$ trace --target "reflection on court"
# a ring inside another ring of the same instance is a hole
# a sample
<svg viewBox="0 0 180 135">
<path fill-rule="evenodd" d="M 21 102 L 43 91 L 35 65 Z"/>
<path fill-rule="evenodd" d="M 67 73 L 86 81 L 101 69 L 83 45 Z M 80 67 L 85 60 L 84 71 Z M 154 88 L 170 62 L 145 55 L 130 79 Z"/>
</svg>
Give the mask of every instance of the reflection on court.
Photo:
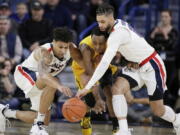
<svg viewBox="0 0 180 135">
<path fill-rule="evenodd" d="M 79 124 L 75 123 L 76 124 L 66 123 L 51 123 L 49 128 L 48 128 L 50 135 L 81 135 L 80 128 Z M 175 135 L 174 130 L 170 128 L 164 128 L 148 127 L 144 127 L 137 126 L 133 127 L 129 127 L 133 130 L 132 135 Z M 11 127 L 7 128 L 6 133 L 3 135 L 28 135 L 31 125 L 29 124 L 25 124 L 21 122 L 13 121 Z M 94 131 L 93 135 L 111 135 L 111 125 L 103 124 L 93 124 L 93 127 Z M 1 133 L 0 135 L 2 135 Z"/>
</svg>

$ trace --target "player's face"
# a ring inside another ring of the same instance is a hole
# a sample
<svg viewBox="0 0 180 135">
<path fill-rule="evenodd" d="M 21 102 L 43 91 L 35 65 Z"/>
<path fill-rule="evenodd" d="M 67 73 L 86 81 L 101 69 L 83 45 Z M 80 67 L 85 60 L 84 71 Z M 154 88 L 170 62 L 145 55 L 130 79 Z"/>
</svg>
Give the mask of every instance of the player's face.
<svg viewBox="0 0 180 135">
<path fill-rule="evenodd" d="M 94 50 L 96 53 L 103 54 L 105 52 L 106 46 L 106 41 L 104 36 L 100 36 L 92 35 L 92 41 L 94 45 Z"/>
<path fill-rule="evenodd" d="M 112 27 L 111 23 L 112 25 L 112 16 L 110 15 L 106 15 L 102 14 L 104 15 L 97 15 L 96 18 L 97 21 L 100 29 L 101 31 L 105 31 L 110 32 L 110 31 Z"/>
<path fill-rule="evenodd" d="M 64 57 L 64 56 L 67 52 L 69 49 L 69 43 L 67 43 L 60 41 L 53 41 L 53 46 L 54 44 L 53 49 L 53 50 L 55 54 L 58 58 L 60 58 Z"/>
</svg>

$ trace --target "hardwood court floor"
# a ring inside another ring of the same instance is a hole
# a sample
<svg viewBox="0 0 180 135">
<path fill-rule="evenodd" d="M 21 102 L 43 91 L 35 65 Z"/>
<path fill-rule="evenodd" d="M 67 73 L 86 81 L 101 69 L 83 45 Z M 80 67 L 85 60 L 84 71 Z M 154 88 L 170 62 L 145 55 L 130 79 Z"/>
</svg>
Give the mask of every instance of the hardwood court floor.
<svg viewBox="0 0 180 135">
<path fill-rule="evenodd" d="M 80 128 L 79 129 L 79 124 L 63 123 L 51 123 L 49 128 L 48 129 L 50 133 L 50 135 L 81 135 Z M 146 127 L 137 126 L 133 127 L 129 127 L 133 129 L 132 135 L 175 135 L 174 130 L 170 128 L 164 128 Z M 7 129 L 4 135 L 23 135 L 28 135 L 31 125 L 22 123 L 22 122 L 13 121 L 11 126 L 12 126 L 11 128 L 7 128 Z M 94 134 L 92 135 L 111 135 L 111 126 L 106 124 L 93 124 Z M 3 135 L 4 134 L 0 134 L 1 135 Z"/>
</svg>

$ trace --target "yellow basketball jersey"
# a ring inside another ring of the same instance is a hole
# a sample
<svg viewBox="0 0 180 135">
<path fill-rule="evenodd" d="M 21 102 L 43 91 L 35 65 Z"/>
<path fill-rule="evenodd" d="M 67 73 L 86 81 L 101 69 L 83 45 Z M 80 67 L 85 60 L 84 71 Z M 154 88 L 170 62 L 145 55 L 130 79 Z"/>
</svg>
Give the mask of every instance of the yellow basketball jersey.
<svg viewBox="0 0 180 135">
<path fill-rule="evenodd" d="M 80 75 L 86 71 L 79 65 L 78 66 L 78 62 L 77 64 L 74 60 L 72 63 L 72 67 L 71 65 L 74 74 L 76 77 Z M 79 45 L 83 45 L 84 44 L 88 46 L 93 50 L 94 50 L 94 46 L 92 42 L 91 36 L 88 36 L 82 40 Z M 113 74 L 117 71 L 117 67 L 112 65 L 110 65 L 110 67 L 112 71 Z M 93 58 L 91 59 L 93 59 L 98 55 L 100 55 L 98 53 L 94 53 Z"/>
<path fill-rule="evenodd" d="M 85 71 L 78 63 L 73 60 L 72 64 L 71 68 L 72 67 L 73 72 L 75 76 L 77 76 L 85 72 Z M 88 46 L 93 49 L 94 49 L 94 46 L 91 39 L 91 36 L 88 36 L 82 40 L 79 45 L 83 45 L 84 44 Z"/>
</svg>

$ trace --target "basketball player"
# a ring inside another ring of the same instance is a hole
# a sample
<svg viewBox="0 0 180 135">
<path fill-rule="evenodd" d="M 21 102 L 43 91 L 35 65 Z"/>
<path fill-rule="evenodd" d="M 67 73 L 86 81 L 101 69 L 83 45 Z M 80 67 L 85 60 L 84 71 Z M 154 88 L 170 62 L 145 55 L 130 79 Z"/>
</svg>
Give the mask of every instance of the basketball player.
<svg viewBox="0 0 180 135">
<path fill-rule="evenodd" d="M 146 42 L 144 38 L 137 34 L 134 30 L 128 23 L 123 21 L 119 19 L 115 20 L 113 15 L 114 11 L 113 7 L 105 3 L 100 5 L 96 12 L 96 17 L 99 27 L 102 31 L 106 31 L 110 34 L 107 43 L 107 48 L 104 54 L 91 79 L 83 90 L 78 92 L 77 95 L 79 97 L 86 95 L 91 87 L 100 79 L 108 68 L 113 58 L 116 54 L 118 52 L 129 61 L 135 62 L 139 64 L 139 69 L 127 68 L 125 67 L 120 73 L 112 87 L 113 98 L 112 99 L 113 107 L 115 114 L 118 119 L 119 125 L 120 126 L 119 135 L 131 135 L 131 133 L 128 129 L 128 125 L 126 117 L 127 117 L 127 103 L 125 98 L 124 93 L 128 91 L 132 88 L 139 88 L 143 86 L 141 85 L 146 85 L 150 101 L 150 105 L 154 114 L 169 122 L 173 123 L 177 135 L 180 135 L 180 114 L 176 114 L 170 107 L 163 104 L 163 92 L 167 89 L 166 84 L 166 72 L 164 64 L 161 58 L 156 52 L 153 47 L 152 47 Z"/>
<path fill-rule="evenodd" d="M 79 45 L 79 49 L 81 54 L 82 54 L 82 58 L 81 60 L 83 61 L 84 65 L 83 67 L 79 65 L 79 62 L 77 62 L 74 60 L 72 64 L 72 68 L 76 82 L 76 86 L 77 85 L 79 89 L 83 89 L 86 84 L 92 75 L 96 66 L 97 65 L 99 61 L 98 58 L 104 53 L 106 46 L 106 42 L 107 36 L 108 36 L 106 32 L 102 32 L 98 29 L 100 28 L 95 28 L 90 36 L 88 36 L 81 41 Z M 105 104 L 102 100 L 98 91 L 99 87 L 98 85 L 94 87 L 93 86 L 93 91 L 86 96 L 84 97 L 86 104 L 91 108 L 95 107 L 91 110 L 98 112 L 96 113 L 105 111 Z M 85 135 L 92 135 L 91 121 L 90 118 L 90 110 L 82 120 L 81 122 L 82 134 Z M 115 114 L 114 116 L 112 105 L 111 104 L 110 108 L 108 107 L 110 114 L 111 117 L 114 117 L 112 118 L 113 126 L 113 133 L 115 133 L 117 131 L 118 127 L 117 118 L 115 118 Z M 111 69 L 110 69 L 114 74 L 117 69 L 117 67 L 111 65 Z M 108 91 L 109 90 L 105 90 L 105 95 Z M 109 101 L 108 96 L 106 101 Z M 107 85 L 109 84 L 104 84 Z"/>
<path fill-rule="evenodd" d="M 81 59 L 77 60 L 77 59 L 73 61 L 72 68 L 75 77 L 76 83 L 79 89 L 83 89 L 88 81 L 92 75 L 102 56 L 105 51 L 106 47 L 106 43 L 108 36 L 107 32 L 103 32 L 97 27 L 92 30 L 92 34 L 86 37 L 80 42 L 79 47 L 80 53 L 82 54 Z M 113 77 L 115 74 L 118 68 L 116 66 L 110 65 L 109 69 L 108 70 L 105 74 L 100 81 L 101 88 L 103 89 L 103 94 L 105 94 L 107 107 L 112 121 L 113 129 L 112 131 L 114 135 L 118 132 L 118 128 L 119 128 L 117 119 L 113 111 L 112 102 L 112 97 L 111 88 L 113 81 Z M 105 110 L 104 105 L 99 94 L 99 87 L 98 85 L 94 87 L 93 88 L 91 93 L 90 93 L 86 96 L 84 98 L 88 106 L 97 112 L 101 112 Z M 92 135 L 92 131 L 90 117 L 90 113 L 87 113 L 86 115 L 81 122 L 82 132 L 83 135 Z M 125 96 L 127 100 L 131 103 L 146 103 L 147 99 L 137 99 L 133 98 L 129 91 Z M 132 66 L 137 64 L 131 62 Z M 81 61 L 83 61 L 83 65 L 82 67 L 82 63 L 78 64 Z M 70 54 L 78 54 L 74 52 Z M 127 63 L 130 64 L 130 62 Z"/>
<path fill-rule="evenodd" d="M 29 123 L 34 123 L 29 134 L 34 135 L 48 135 L 44 125 L 48 125 L 50 118 L 50 107 L 54 97 L 56 90 L 58 90 L 67 96 L 71 97 L 72 93 L 69 88 L 59 83 L 55 76 L 61 72 L 65 67 L 67 62 L 70 58 L 69 47 L 71 41 L 72 43 L 72 33 L 66 28 L 56 28 L 53 33 L 53 43 L 47 43 L 43 45 L 31 53 L 31 55 L 21 64 L 16 67 L 14 75 L 15 81 L 18 87 L 22 89 L 26 97 L 30 98 L 32 106 L 31 109 L 34 111 L 24 111 L 12 110 L 5 106 L 0 104 L 0 132 L 5 132 L 5 124 L 6 118 L 14 118 Z"/>
</svg>

